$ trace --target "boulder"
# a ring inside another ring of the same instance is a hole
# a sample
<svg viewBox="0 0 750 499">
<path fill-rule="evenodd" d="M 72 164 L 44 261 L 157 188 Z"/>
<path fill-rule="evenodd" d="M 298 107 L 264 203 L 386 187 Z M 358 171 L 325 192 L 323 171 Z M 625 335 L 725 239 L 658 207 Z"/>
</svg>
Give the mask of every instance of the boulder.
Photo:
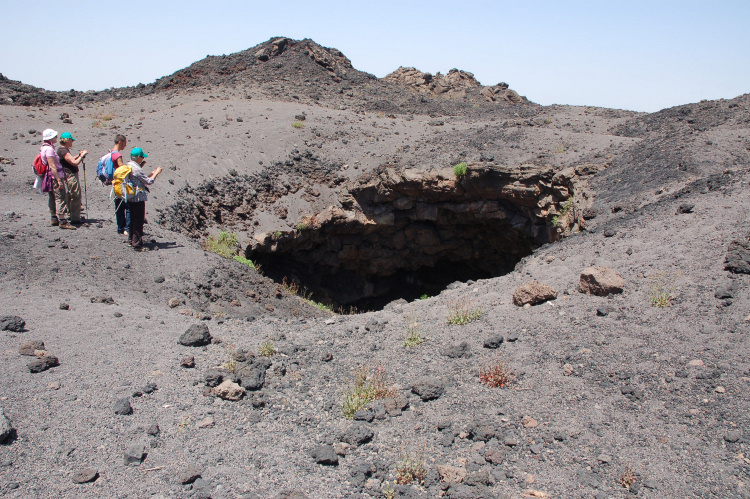
<svg viewBox="0 0 750 499">
<path fill-rule="evenodd" d="M 0 331 L 22 332 L 24 329 L 26 323 L 21 317 L 17 316 L 0 316 Z"/>
<path fill-rule="evenodd" d="M 445 391 L 445 384 L 441 381 L 432 377 L 424 376 L 417 380 L 412 387 L 412 392 L 419 396 L 424 401 L 428 401 L 436 399 L 443 395 Z"/>
<path fill-rule="evenodd" d="M 31 373 L 39 373 L 47 370 L 51 368 L 59 365 L 59 361 L 56 356 L 44 353 L 46 354 L 41 355 L 27 363 L 27 367 Z"/>
<path fill-rule="evenodd" d="M 311 452 L 311 456 L 315 459 L 316 463 L 324 465 L 338 465 L 338 457 L 335 452 L 332 445 L 319 445 L 314 448 Z"/>
<path fill-rule="evenodd" d="M 212 389 L 213 394 L 225 400 L 236 401 L 241 399 L 246 393 L 245 389 L 236 383 L 229 380 L 225 380 L 218 386 Z"/>
<path fill-rule="evenodd" d="M 517 306 L 523 306 L 527 304 L 535 305 L 549 300 L 556 299 L 557 295 L 557 291 L 548 285 L 539 283 L 536 281 L 532 281 L 516 288 L 513 294 L 513 303 Z"/>
<path fill-rule="evenodd" d="M 622 293 L 625 283 L 624 278 L 619 274 L 613 270 L 606 267 L 590 267 L 583 270 L 580 276 L 578 291 L 585 294 L 591 294 L 599 296 L 606 296 L 610 294 L 615 294 Z"/>
<path fill-rule="evenodd" d="M 725 262 L 725 269 L 735 274 L 750 274 L 750 241 L 736 240 L 729 244 L 727 251 Z"/>
<path fill-rule="evenodd" d="M 179 341 L 180 344 L 185 346 L 196 347 L 210 344 L 212 338 L 209 331 L 208 327 L 204 322 L 199 324 L 195 324 L 191 326 L 180 336 Z"/>
</svg>

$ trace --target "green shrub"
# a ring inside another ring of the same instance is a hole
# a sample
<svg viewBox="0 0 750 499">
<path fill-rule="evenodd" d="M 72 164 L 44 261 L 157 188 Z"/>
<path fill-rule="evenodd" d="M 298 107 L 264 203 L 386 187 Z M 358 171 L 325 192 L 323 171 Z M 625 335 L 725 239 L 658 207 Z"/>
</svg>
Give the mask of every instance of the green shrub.
<svg viewBox="0 0 750 499">
<path fill-rule="evenodd" d="M 650 302 L 652 306 L 663 308 L 670 306 L 672 301 L 674 298 L 672 294 L 673 289 L 667 289 L 665 285 L 667 278 L 666 274 L 663 272 L 659 272 L 650 276 L 651 285 L 650 296 Z"/>
<path fill-rule="evenodd" d="M 449 313 L 447 319 L 448 324 L 453 325 L 464 325 L 477 319 L 481 316 L 482 312 L 481 307 L 473 307 L 473 301 L 468 298 L 462 298 L 447 302 Z"/>
<path fill-rule="evenodd" d="M 463 177 L 467 174 L 467 165 L 464 161 L 453 166 L 453 170 L 456 177 L 457 178 L 459 179 Z"/>
<path fill-rule="evenodd" d="M 420 325 L 418 321 L 415 317 L 407 317 L 407 332 L 404 338 L 403 344 L 405 348 L 411 348 L 417 346 L 425 341 L 421 334 L 421 329 Z"/>
<path fill-rule="evenodd" d="M 413 483 L 419 485 L 423 485 L 427 473 L 425 468 L 424 453 L 423 451 L 413 454 L 407 451 L 402 456 L 400 461 L 396 466 L 395 475 L 397 484 L 408 485 Z"/>
<path fill-rule="evenodd" d="M 274 343 L 272 339 L 268 338 L 267 340 L 260 345 L 258 351 L 260 356 L 269 357 L 273 356 L 276 352 Z"/>
<path fill-rule="evenodd" d="M 304 123 L 300 121 L 294 121 L 291 126 L 296 129 L 300 129 L 304 127 Z"/>
<path fill-rule="evenodd" d="M 252 261 L 238 254 L 233 257 L 234 260 L 246 265 L 252 269 L 255 270 L 259 270 L 259 266 Z"/>
<path fill-rule="evenodd" d="M 344 393 L 341 405 L 343 416 L 352 420 L 354 413 L 366 407 L 372 401 L 389 397 L 394 394 L 389 385 L 387 374 L 382 366 L 378 366 L 372 369 L 365 365 L 358 368 L 355 373 L 355 379 L 353 383 Z"/>
</svg>

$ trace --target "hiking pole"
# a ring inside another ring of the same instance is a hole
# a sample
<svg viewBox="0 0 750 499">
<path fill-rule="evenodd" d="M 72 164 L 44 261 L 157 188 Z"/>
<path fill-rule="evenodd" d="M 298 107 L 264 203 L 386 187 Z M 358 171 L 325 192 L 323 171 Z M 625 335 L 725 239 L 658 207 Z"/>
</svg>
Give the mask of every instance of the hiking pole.
<svg viewBox="0 0 750 499">
<path fill-rule="evenodd" d="M 89 218 L 89 215 L 87 207 L 87 183 L 86 178 L 85 161 L 81 161 L 84 175 L 84 193 L 85 203 L 86 217 Z"/>
</svg>

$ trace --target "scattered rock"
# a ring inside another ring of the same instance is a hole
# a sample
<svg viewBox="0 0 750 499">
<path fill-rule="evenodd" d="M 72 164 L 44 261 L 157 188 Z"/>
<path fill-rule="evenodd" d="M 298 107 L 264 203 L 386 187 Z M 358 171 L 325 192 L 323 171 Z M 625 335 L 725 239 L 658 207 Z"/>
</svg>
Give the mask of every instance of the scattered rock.
<svg viewBox="0 0 750 499">
<path fill-rule="evenodd" d="M 186 469 L 179 473 L 178 478 L 179 483 L 183 485 L 191 484 L 201 477 L 201 471 L 197 467 L 193 466 L 188 466 Z"/>
<path fill-rule="evenodd" d="M 316 463 L 323 465 L 338 465 L 338 457 L 335 452 L 332 445 L 319 445 L 314 448 L 311 452 L 311 456 L 315 459 Z"/>
<path fill-rule="evenodd" d="M 534 305 L 557 298 L 557 291 L 545 284 L 541 284 L 536 281 L 532 281 L 516 288 L 513 294 L 513 303 L 517 306 L 523 306 L 527 304 Z"/>
<path fill-rule="evenodd" d="M 17 316 L 0 316 L 0 331 L 23 332 L 26 323 L 21 317 Z"/>
<path fill-rule="evenodd" d="M 440 477 L 441 481 L 449 483 L 461 483 L 467 475 L 467 472 L 465 468 L 451 466 L 449 465 L 437 465 L 436 467 Z"/>
<path fill-rule="evenodd" d="M 504 340 L 503 335 L 495 335 L 491 337 L 486 339 L 485 339 L 483 344 L 484 348 L 491 349 L 495 349 L 500 348 Z"/>
<path fill-rule="evenodd" d="M 60 303 L 59 308 L 61 310 L 68 310 L 70 309 L 70 305 L 67 303 Z"/>
<path fill-rule="evenodd" d="M 113 409 L 116 415 L 130 415 L 134 412 L 130 403 L 129 398 L 119 398 L 115 403 Z"/>
<path fill-rule="evenodd" d="M 606 305 L 597 308 L 596 315 L 599 316 L 603 317 L 608 315 L 609 313 L 608 307 Z"/>
<path fill-rule="evenodd" d="M 242 387 L 247 390 L 253 391 L 261 389 L 265 382 L 266 368 L 265 364 L 258 362 L 249 365 L 245 365 L 235 370 L 235 375 Z"/>
<path fill-rule="evenodd" d="M 195 359 L 193 355 L 189 355 L 181 359 L 180 364 L 182 367 L 187 368 L 194 368 L 195 366 Z"/>
<path fill-rule="evenodd" d="M 209 416 L 201 420 L 198 424 L 198 428 L 204 429 L 213 427 L 215 425 L 215 421 L 213 417 Z"/>
<path fill-rule="evenodd" d="M 469 346 L 467 342 L 462 342 L 457 345 L 453 345 L 440 350 L 440 353 L 444 356 L 451 358 L 466 358 L 471 357 L 471 353 L 469 351 Z"/>
<path fill-rule="evenodd" d="M 165 282 L 165 277 L 162 275 L 158 275 L 153 278 L 154 283 L 160 284 Z"/>
<path fill-rule="evenodd" d="M 154 437 L 158 436 L 160 432 L 160 429 L 157 423 L 152 423 L 146 431 L 147 434 Z"/>
<path fill-rule="evenodd" d="M 358 447 L 366 443 L 371 441 L 374 436 L 374 432 L 362 424 L 354 424 L 344 431 L 340 437 L 340 440 L 353 446 Z"/>
<path fill-rule="evenodd" d="M 74 483 L 81 484 L 93 482 L 100 476 L 97 470 L 89 468 L 86 468 L 79 471 L 73 475 L 72 480 Z"/>
<path fill-rule="evenodd" d="M 445 388 L 445 384 L 441 381 L 431 377 L 425 376 L 417 380 L 412 387 L 412 392 L 419 396 L 424 401 L 428 401 L 436 399 L 443 395 Z"/>
<path fill-rule="evenodd" d="M 236 383 L 229 380 L 225 380 L 218 386 L 212 389 L 213 394 L 225 400 L 236 401 L 241 399 L 246 393 L 245 389 Z"/>
<path fill-rule="evenodd" d="M 180 336 L 179 341 L 180 344 L 186 346 L 195 347 L 207 345 L 211 343 L 211 336 L 208 327 L 205 323 L 193 324 Z"/>
<path fill-rule="evenodd" d="M 181 305 L 183 301 L 178 298 L 174 297 L 168 300 L 168 306 L 171 308 L 175 308 Z"/>
<path fill-rule="evenodd" d="M 678 215 L 679 214 L 686 214 L 693 213 L 693 212 L 695 205 L 692 203 L 683 203 L 681 204 L 680 204 L 677 210 Z"/>
<path fill-rule="evenodd" d="M 1 405 L 0 408 L 0 443 L 2 443 L 12 435 L 13 429 L 11 424 L 9 420 L 5 414 Z"/>
<path fill-rule="evenodd" d="M 47 370 L 53 367 L 59 366 L 59 361 L 57 357 L 48 353 L 43 355 L 39 356 L 27 363 L 27 367 L 31 373 L 39 373 Z"/>
<path fill-rule="evenodd" d="M 727 252 L 725 259 L 725 269 L 735 274 L 750 274 L 750 241 L 742 240 L 735 240 L 730 243 Z"/>
<path fill-rule="evenodd" d="M 384 408 L 388 415 L 393 416 L 397 416 L 401 415 L 402 411 L 408 407 L 408 402 L 404 396 L 398 393 L 397 395 L 383 399 L 382 403 Z"/>
<path fill-rule="evenodd" d="M 124 455 L 124 464 L 127 466 L 139 466 L 143 461 L 145 457 L 145 446 L 141 443 L 135 443 L 130 446 L 125 450 Z"/>
<path fill-rule="evenodd" d="M 19 348 L 19 354 L 25 356 L 35 356 L 35 351 L 44 351 L 45 347 L 44 342 L 39 340 L 31 340 L 33 341 L 23 342 Z"/>
<path fill-rule="evenodd" d="M 606 296 L 610 294 L 615 294 L 622 293 L 625 284 L 625 280 L 621 275 L 606 267 L 590 267 L 583 270 L 580 276 L 578 291 L 585 294 L 591 294 L 599 296 Z"/>
<path fill-rule="evenodd" d="M 96 297 L 92 297 L 90 300 L 91 303 L 99 303 L 111 305 L 116 303 L 115 302 L 113 298 L 108 296 L 98 296 Z"/>
<path fill-rule="evenodd" d="M 735 443 L 739 441 L 742 437 L 742 432 L 739 430 L 731 430 L 724 436 L 724 440 L 729 443 Z"/>
</svg>

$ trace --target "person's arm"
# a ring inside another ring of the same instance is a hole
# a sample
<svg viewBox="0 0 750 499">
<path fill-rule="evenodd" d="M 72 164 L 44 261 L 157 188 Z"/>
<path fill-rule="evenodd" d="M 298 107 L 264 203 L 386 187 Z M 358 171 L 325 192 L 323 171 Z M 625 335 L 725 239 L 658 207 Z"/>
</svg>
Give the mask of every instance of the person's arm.
<svg viewBox="0 0 750 499">
<path fill-rule="evenodd" d="M 123 162 L 122 156 L 121 156 L 117 158 L 117 164 L 115 165 L 115 169 L 119 168 L 119 167 L 123 166 L 124 163 Z"/>
<path fill-rule="evenodd" d="M 160 167 L 157 167 L 149 176 L 150 179 L 155 180 L 158 175 L 164 170 Z"/>
<path fill-rule="evenodd" d="M 75 166 L 79 166 L 81 162 L 84 158 L 87 153 L 87 150 L 81 150 L 78 155 L 74 157 L 69 151 L 65 154 L 64 158 L 66 162 L 70 164 Z"/>
</svg>

